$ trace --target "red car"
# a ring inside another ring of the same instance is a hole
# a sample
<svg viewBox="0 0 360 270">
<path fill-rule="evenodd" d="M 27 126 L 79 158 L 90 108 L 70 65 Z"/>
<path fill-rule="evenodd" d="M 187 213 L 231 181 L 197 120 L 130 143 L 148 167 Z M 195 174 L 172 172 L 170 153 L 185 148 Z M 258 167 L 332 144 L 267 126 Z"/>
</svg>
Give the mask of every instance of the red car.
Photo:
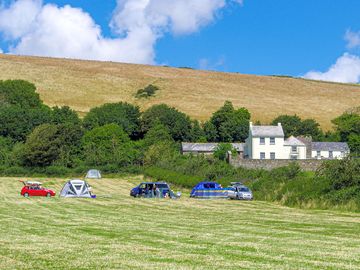
<svg viewBox="0 0 360 270">
<path fill-rule="evenodd" d="M 48 197 L 55 196 L 56 193 L 52 190 L 42 187 L 40 182 L 34 182 L 24 181 L 20 181 L 23 182 L 24 186 L 21 191 L 21 195 L 25 197 L 34 196 L 44 196 Z"/>
</svg>

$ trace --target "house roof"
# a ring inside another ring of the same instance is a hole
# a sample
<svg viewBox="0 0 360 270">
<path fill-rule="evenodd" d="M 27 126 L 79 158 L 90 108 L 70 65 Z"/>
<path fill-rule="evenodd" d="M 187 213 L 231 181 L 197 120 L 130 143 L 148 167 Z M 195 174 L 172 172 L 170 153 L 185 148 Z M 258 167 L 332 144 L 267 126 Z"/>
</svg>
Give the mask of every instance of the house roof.
<svg viewBox="0 0 360 270">
<path fill-rule="evenodd" d="M 181 147 L 182 145 L 182 151 L 185 152 L 214 152 L 216 149 L 218 145 L 218 143 L 192 143 L 182 142 Z M 244 143 L 231 143 L 232 146 L 239 152 L 245 151 L 244 150 Z"/>
<path fill-rule="evenodd" d="M 284 133 L 281 125 L 276 125 L 278 126 L 250 126 L 250 131 L 253 137 L 284 137 Z"/>
<path fill-rule="evenodd" d="M 290 136 L 289 138 L 284 141 L 284 145 L 289 146 L 305 146 L 305 144 L 301 141 L 293 136 Z"/>
<path fill-rule="evenodd" d="M 349 151 L 349 148 L 347 143 L 343 142 L 312 142 L 312 150 L 315 151 L 342 151 L 346 152 Z"/>
</svg>

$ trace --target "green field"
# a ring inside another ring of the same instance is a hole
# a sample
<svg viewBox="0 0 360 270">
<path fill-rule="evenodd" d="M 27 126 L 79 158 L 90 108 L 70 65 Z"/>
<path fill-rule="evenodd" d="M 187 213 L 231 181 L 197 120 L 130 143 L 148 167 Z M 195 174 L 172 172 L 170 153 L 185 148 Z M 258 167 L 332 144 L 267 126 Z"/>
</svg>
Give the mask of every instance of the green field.
<svg viewBox="0 0 360 270">
<path fill-rule="evenodd" d="M 0 269 L 360 269 L 360 214 L 327 211 L 294 209 L 257 201 L 250 202 L 219 200 L 197 200 L 188 198 L 188 194 L 179 200 L 134 199 L 129 196 L 129 189 L 141 180 L 141 177 L 129 177 L 125 179 L 106 179 L 89 181 L 98 199 L 22 198 L 19 194 L 22 185 L 17 178 L 0 178 Z M 58 193 L 66 179 L 46 180 L 47 187 L 54 188 Z"/>
</svg>

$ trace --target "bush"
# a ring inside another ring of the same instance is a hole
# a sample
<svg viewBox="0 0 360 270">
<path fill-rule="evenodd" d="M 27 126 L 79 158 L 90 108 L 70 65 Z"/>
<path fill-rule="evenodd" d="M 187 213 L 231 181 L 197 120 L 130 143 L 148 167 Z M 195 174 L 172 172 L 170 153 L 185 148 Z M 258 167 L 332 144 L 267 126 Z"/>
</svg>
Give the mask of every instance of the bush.
<svg viewBox="0 0 360 270">
<path fill-rule="evenodd" d="M 71 170 L 65 167 L 61 166 L 50 166 L 45 168 L 44 173 L 48 176 L 56 176 L 61 177 L 66 176 L 71 174 Z"/>
<path fill-rule="evenodd" d="M 154 93 L 160 89 L 158 87 L 151 84 L 142 89 L 139 89 L 136 94 L 136 98 L 147 98 L 152 96 L 156 94 Z"/>
<path fill-rule="evenodd" d="M 14 167 L 4 167 L 0 173 L 4 176 L 23 176 L 30 175 L 29 170 L 22 167 L 16 166 L 12 166 Z"/>
</svg>

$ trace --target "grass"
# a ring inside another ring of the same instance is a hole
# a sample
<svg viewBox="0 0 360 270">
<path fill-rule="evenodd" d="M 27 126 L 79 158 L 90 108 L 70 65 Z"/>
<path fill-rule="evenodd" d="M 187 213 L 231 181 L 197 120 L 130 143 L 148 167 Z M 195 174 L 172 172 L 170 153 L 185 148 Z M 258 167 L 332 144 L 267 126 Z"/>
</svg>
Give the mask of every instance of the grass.
<svg viewBox="0 0 360 270">
<path fill-rule="evenodd" d="M 236 107 L 244 106 L 250 110 L 253 120 L 259 120 L 264 123 L 268 123 L 277 116 L 281 114 L 297 114 L 304 118 L 315 118 L 324 129 L 331 129 L 330 121 L 348 109 L 359 106 L 360 102 L 360 85 L 331 83 L 284 77 L 244 75 L 240 74 L 193 70 L 189 69 L 104 62 L 57 59 L 51 58 L 15 56 L 0 54 L 0 79 L 24 79 L 35 83 L 42 99 L 50 106 L 59 106 L 68 105 L 83 115 L 92 107 L 110 102 L 125 101 L 138 104 L 143 110 L 154 104 L 163 103 L 173 106 L 199 120 L 205 120 L 227 100 L 232 101 Z M 154 98 L 148 99 L 136 99 L 136 90 L 143 88 L 150 84 L 154 84 L 160 89 Z"/>
<path fill-rule="evenodd" d="M 129 196 L 129 189 L 142 180 L 141 177 L 129 177 L 125 179 L 114 179 L 92 180 L 93 191 L 98 195 L 98 199 L 23 198 L 18 195 L 21 185 L 16 178 L 0 178 L 0 269 L 360 269 L 360 215 L 353 213 L 293 209 L 258 201 L 249 202 L 218 200 L 199 200 L 191 199 L 187 196 L 175 201 L 166 200 L 134 199 Z M 59 191 L 65 179 L 46 180 L 47 186 Z"/>
</svg>

